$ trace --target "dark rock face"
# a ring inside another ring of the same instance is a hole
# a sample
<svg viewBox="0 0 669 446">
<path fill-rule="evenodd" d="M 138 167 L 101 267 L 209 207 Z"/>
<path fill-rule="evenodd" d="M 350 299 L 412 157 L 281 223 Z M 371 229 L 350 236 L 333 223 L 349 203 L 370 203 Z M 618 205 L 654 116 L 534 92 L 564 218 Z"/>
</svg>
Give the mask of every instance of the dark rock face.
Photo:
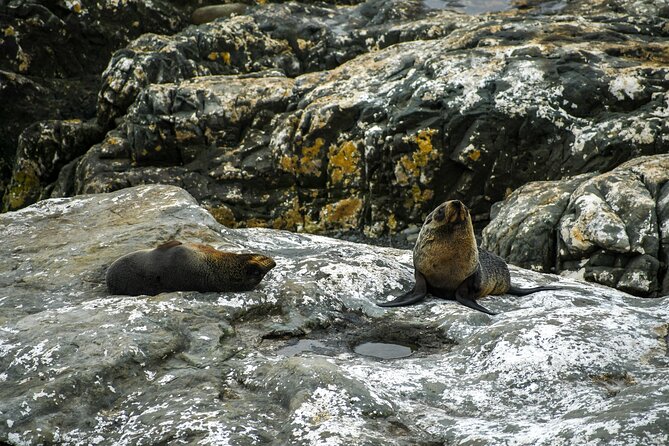
<svg viewBox="0 0 669 446">
<path fill-rule="evenodd" d="M 531 183 L 517 190 L 504 202 L 483 234 L 483 245 L 515 264 L 536 270 L 564 273 L 572 272 L 587 280 L 618 288 L 630 293 L 643 296 L 655 296 L 669 292 L 666 276 L 667 249 L 666 228 L 669 224 L 667 220 L 666 184 L 669 179 L 669 155 L 659 155 L 651 157 L 643 157 L 627 162 L 606 174 L 578 176 L 572 179 L 548 183 Z"/>
<path fill-rule="evenodd" d="M 557 283 L 570 288 L 521 297 L 501 296 L 484 298 L 486 306 L 502 313 L 493 318 L 452 302 L 432 298 L 410 308 L 388 311 L 375 305 L 412 285 L 411 252 L 265 229 L 229 229 L 220 225 L 183 190 L 167 186 L 143 186 L 106 194 L 46 200 L 25 209 L 0 215 L 0 429 L 0 444 L 106 444 L 125 445 L 174 443 L 248 445 L 412 445 L 462 444 L 473 440 L 485 444 L 553 445 L 557 443 L 661 444 L 666 437 L 669 370 L 667 343 L 668 298 L 643 301 L 615 290 L 512 267 L 512 280 L 522 286 Z M 104 284 L 105 269 L 119 256 L 175 238 L 239 252 L 262 252 L 275 258 L 278 264 L 255 290 L 247 293 L 167 293 L 150 297 L 108 296 Z M 379 360 L 381 345 L 410 350 L 408 358 Z"/>
<path fill-rule="evenodd" d="M 185 2 L 173 2 L 165 0 L 123 2 L 94 0 L 54 1 L 8 0 L 0 2 L 0 86 L 0 154 L 0 195 L 5 191 L 17 151 L 19 136 L 30 125 L 42 120 L 65 120 L 74 119 L 87 120 L 95 117 L 95 104 L 100 82 L 100 74 L 107 65 L 112 53 L 143 33 L 149 32 L 172 33 L 186 26 L 188 16 Z M 40 158 L 20 161 L 14 170 L 20 170 L 25 162 L 42 162 Z M 16 209 L 35 201 L 27 201 L 15 206 L 5 204 L 5 208 Z M 50 181 L 51 172 L 45 172 L 45 177 L 39 180 L 39 184 Z M 30 190 L 29 196 L 39 196 L 45 190 Z M 19 178 L 30 174 L 17 172 Z M 39 148 L 31 148 L 28 152 L 36 152 Z"/>
<path fill-rule="evenodd" d="M 97 117 L 102 127 L 114 127 L 102 142 L 62 171 L 53 196 L 109 191 L 153 181 L 185 187 L 226 225 L 261 226 L 313 231 L 361 230 L 370 235 L 387 234 L 418 224 L 437 202 L 455 198 L 465 201 L 481 221 L 489 217 L 490 206 L 524 183 L 611 169 L 630 158 L 667 152 L 667 95 L 669 72 L 665 47 L 667 20 L 635 2 L 602 3 L 570 2 L 562 8 L 542 8 L 541 4 L 503 13 L 473 16 L 426 8 L 424 2 L 412 0 L 370 1 L 349 8 L 287 2 L 249 8 L 247 14 L 188 28 L 171 36 L 146 34 L 115 54 L 102 78 Z M 281 98 L 262 99 L 273 90 L 281 91 Z"/>
</svg>

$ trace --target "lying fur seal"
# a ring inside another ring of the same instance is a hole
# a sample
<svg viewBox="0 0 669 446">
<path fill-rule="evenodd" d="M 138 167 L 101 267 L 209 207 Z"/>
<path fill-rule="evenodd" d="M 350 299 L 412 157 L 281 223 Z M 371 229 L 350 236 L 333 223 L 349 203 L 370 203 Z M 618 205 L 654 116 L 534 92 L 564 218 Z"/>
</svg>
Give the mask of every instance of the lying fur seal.
<svg viewBox="0 0 669 446">
<path fill-rule="evenodd" d="M 482 296 L 504 294 L 525 295 L 539 291 L 558 289 L 553 287 L 518 288 L 511 285 L 509 269 L 505 261 L 498 256 L 477 246 L 470 214 L 466 206 L 458 200 L 444 202 L 429 214 L 422 227 L 413 251 L 416 284 L 412 290 L 390 301 L 377 304 L 383 307 L 393 307 L 410 305 L 423 300 L 428 292 L 438 297 L 455 300 L 464 305 L 491 315 L 496 315 L 474 301 Z"/>
<path fill-rule="evenodd" d="M 274 259 L 258 254 L 239 254 L 219 251 L 210 246 L 199 244 L 184 244 L 178 241 L 170 241 L 154 249 L 141 250 L 122 256 L 111 264 L 106 274 L 106 282 L 110 294 L 135 295 L 155 295 L 163 292 L 180 291 L 220 292 L 225 291 L 247 291 L 253 289 L 275 265 Z"/>
</svg>

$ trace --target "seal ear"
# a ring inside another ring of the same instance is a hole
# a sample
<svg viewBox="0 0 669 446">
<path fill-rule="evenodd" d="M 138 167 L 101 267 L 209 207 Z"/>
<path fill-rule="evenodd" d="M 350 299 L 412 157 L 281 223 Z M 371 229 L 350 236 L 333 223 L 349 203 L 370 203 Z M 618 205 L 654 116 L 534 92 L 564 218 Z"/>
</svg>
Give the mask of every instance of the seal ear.
<svg viewBox="0 0 669 446">
<path fill-rule="evenodd" d="M 167 242 L 158 246 L 156 249 L 160 250 L 164 250 L 177 246 L 182 245 L 182 243 L 176 240 L 171 240 Z"/>
</svg>

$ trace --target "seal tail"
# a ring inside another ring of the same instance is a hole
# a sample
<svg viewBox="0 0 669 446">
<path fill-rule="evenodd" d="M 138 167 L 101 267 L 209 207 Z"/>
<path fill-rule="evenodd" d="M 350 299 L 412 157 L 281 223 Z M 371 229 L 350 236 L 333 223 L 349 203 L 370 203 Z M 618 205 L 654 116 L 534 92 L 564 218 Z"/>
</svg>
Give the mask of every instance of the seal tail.
<svg viewBox="0 0 669 446">
<path fill-rule="evenodd" d="M 415 272 L 415 276 L 416 282 L 412 290 L 390 301 L 377 303 L 378 306 L 385 307 L 392 307 L 407 306 L 419 302 L 424 299 L 427 293 L 427 283 L 423 275 L 416 271 Z"/>
<path fill-rule="evenodd" d="M 518 296 L 523 296 L 531 294 L 539 291 L 556 290 L 563 289 L 559 287 L 546 286 L 542 286 L 530 288 L 523 288 L 512 286 L 511 285 L 509 289 L 506 294 L 510 294 Z"/>
</svg>

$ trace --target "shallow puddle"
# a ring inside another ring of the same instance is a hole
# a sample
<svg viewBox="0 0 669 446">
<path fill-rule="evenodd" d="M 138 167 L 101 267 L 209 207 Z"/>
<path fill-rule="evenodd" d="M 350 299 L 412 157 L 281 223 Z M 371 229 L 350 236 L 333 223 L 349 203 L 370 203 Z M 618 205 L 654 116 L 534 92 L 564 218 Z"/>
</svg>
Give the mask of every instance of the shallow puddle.
<svg viewBox="0 0 669 446">
<path fill-rule="evenodd" d="M 410 356 L 413 352 L 411 348 L 402 345 L 386 343 L 370 342 L 366 342 L 355 347 L 354 350 L 356 354 L 374 357 L 382 359 L 396 359 Z"/>
<path fill-rule="evenodd" d="M 495 12 L 507 10 L 512 8 L 511 0 L 423 0 L 426 7 L 433 9 L 450 9 L 467 13 L 472 15 L 490 12 Z"/>
<path fill-rule="evenodd" d="M 294 343 L 286 346 L 280 349 L 275 352 L 279 355 L 285 356 L 289 357 L 297 355 L 304 352 L 318 352 L 328 348 L 327 346 L 321 342 L 316 340 L 301 339 Z"/>
</svg>

